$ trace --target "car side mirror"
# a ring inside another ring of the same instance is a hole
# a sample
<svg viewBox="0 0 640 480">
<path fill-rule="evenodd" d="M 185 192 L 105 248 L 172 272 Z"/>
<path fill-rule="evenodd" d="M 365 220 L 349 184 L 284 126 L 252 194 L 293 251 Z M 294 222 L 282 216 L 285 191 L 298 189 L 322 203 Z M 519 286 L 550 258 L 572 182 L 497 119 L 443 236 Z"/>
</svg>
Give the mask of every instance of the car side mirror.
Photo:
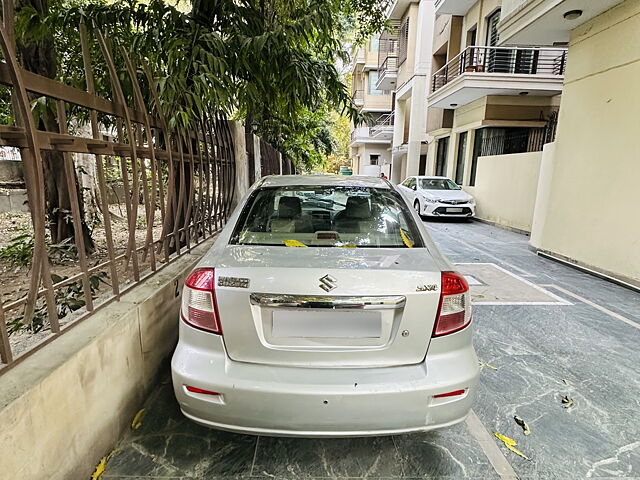
<svg viewBox="0 0 640 480">
<path fill-rule="evenodd" d="M 416 189 L 417 191 L 417 186 L 415 185 L 414 185 L 410 188 L 415 191 Z"/>
</svg>

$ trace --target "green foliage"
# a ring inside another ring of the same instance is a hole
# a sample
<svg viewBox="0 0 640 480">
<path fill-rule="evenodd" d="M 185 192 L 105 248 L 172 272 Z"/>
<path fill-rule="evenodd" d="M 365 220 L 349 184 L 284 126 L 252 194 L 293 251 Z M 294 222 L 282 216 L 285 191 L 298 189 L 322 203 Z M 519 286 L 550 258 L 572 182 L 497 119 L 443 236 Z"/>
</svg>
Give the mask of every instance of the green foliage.
<svg viewBox="0 0 640 480">
<path fill-rule="evenodd" d="M 358 124 L 365 118 L 351 101 L 349 91 L 335 65 L 348 59 L 341 42 L 348 37 L 364 38 L 383 26 L 387 0 L 196 0 L 190 13 L 159 0 L 144 2 L 117 2 L 85 1 L 67 3 L 57 0 L 46 23 L 49 32 L 54 32 L 60 79 L 79 88 L 86 88 L 78 30 L 70 27 L 84 21 L 87 26 L 96 25 L 114 41 L 114 59 L 120 72 L 126 71 L 118 46 L 123 46 L 138 63 L 147 63 L 155 73 L 154 86 L 159 91 L 159 104 L 154 107 L 166 116 L 171 130 L 182 131 L 211 113 L 222 112 L 247 120 L 254 131 L 303 167 L 321 161 L 331 150 L 333 142 L 326 128 L 330 111 L 337 110 Z M 108 70 L 96 43 L 91 41 L 97 94 L 112 97 Z M 21 25 L 38 35 L 45 29 L 26 11 Z M 126 74 L 120 78 L 129 104 L 133 105 L 133 90 Z M 153 105 L 150 88 L 143 74 L 138 76 L 147 104 Z M 75 116 L 82 117 L 83 111 L 74 111 Z M 102 122 L 108 125 L 111 119 L 103 118 Z"/>
<path fill-rule="evenodd" d="M 12 238 L 7 246 L 0 248 L 0 259 L 1 259 L 15 266 L 28 266 L 32 260 L 34 248 L 34 240 L 33 235 L 27 233 L 23 233 L 13 238 Z"/>
<path fill-rule="evenodd" d="M 82 285 L 82 281 L 78 280 L 67 285 L 57 290 L 55 296 L 56 309 L 59 318 L 62 318 L 71 313 L 85 306 L 84 292 Z M 25 330 L 33 333 L 37 333 L 44 329 L 47 323 L 48 313 L 46 306 L 44 302 L 35 309 L 32 322 L 28 324 L 24 323 L 24 317 L 21 316 L 6 322 L 9 335 Z M 102 283 L 107 284 L 106 280 L 107 276 L 107 272 L 99 272 L 90 276 L 89 280 L 92 298 L 96 297 Z M 58 283 L 68 278 L 53 274 L 51 275 L 53 283 Z"/>
</svg>

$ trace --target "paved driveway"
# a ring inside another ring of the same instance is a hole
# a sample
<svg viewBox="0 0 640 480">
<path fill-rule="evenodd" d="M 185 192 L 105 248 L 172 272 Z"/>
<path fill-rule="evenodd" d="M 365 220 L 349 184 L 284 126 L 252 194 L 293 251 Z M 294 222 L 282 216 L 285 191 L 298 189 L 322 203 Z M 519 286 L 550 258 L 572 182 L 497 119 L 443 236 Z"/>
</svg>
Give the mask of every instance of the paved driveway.
<svg viewBox="0 0 640 480">
<path fill-rule="evenodd" d="M 470 281 L 475 308 L 475 345 L 483 366 L 479 394 L 472 413 L 466 422 L 438 432 L 380 438 L 306 440 L 243 436 L 203 429 L 185 420 L 179 412 L 167 378 L 148 399 L 142 427 L 129 433 L 110 457 L 104 478 L 347 478 L 464 478 L 579 479 L 593 477 L 640 478 L 640 295 L 636 293 L 532 254 L 527 247 L 527 237 L 478 223 L 426 223 L 437 243 Z M 494 430 L 514 439 L 529 461 L 508 450 L 493 435 Z M 533 432 L 527 437 L 513 419 L 516 414 L 527 422 Z M 561 398 L 566 395 L 574 402 L 572 408 L 563 408 Z"/>
</svg>

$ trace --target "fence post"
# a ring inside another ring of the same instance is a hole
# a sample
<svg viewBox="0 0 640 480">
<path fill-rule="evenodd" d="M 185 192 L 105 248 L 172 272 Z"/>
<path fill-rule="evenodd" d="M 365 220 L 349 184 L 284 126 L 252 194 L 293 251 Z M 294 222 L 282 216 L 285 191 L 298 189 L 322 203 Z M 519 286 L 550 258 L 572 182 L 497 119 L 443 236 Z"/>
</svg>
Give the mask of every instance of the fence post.
<svg viewBox="0 0 640 480">
<path fill-rule="evenodd" d="M 252 135 L 254 158 L 254 181 L 256 181 L 262 177 L 262 154 L 261 150 L 260 139 L 261 138 L 254 134 Z"/>
<path fill-rule="evenodd" d="M 281 152 L 278 152 L 279 166 L 279 174 L 282 175 L 283 173 L 283 157 Z"/>
</svg>

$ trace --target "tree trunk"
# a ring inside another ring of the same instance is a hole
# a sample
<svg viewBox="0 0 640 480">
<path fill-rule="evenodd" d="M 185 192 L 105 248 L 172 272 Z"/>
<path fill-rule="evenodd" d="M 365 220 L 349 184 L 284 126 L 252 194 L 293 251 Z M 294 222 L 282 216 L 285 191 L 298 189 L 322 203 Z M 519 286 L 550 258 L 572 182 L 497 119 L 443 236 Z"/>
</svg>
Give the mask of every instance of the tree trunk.
<svg viewBox="0 0 640 480">
<path fill-rule="evenodd" d="M 52 243 L 57 244 L 69 239 L 74 243 L 73 222 L 71 215 L 71 205 L 64 160 L 62 153 L 53 151 L 42 151 L 45 182 L 45 194 L 47 217 Z M 16 50 L 22 65 L 26 70 L 52 79 L 56 77 L 57 69 L 57 61 L 53 36 L 49 33 L 36 39 L 30 36 L 30 32 L 22 32 L 22 36 L 18 36 L 16 40 Z M 77 176 L 74 169 L 72 183 L 76 189 L 80 202 L 81 227 L 87 253 L 91 253 L 95 248 L 89 229 L 85 222 L 84 203 L 80 190 Z M 59 132 L 59 125 L 55 114 L 50 108 L 45 107 L 40 118 L 36 119 L 37 128 L 52 132 Z M 41 19 L 47 15 L 49 9 L 48 0 L 19 0 L 16 5 L 16 15 L 22 8 L 31 7 L 37 11 Z"/>
</svg>

